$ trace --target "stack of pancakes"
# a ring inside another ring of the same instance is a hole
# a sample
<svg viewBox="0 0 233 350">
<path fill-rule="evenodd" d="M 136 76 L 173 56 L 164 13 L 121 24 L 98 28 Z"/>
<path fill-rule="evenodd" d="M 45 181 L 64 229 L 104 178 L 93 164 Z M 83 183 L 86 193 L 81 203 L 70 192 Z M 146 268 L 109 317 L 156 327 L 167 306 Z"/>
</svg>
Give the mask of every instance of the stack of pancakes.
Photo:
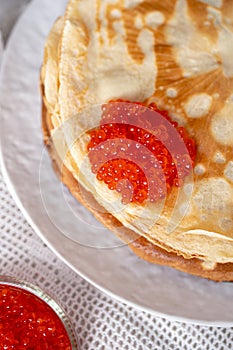
<svg viewBox="0 0 233 350">
<path fill-rule="evenodd" d="M 126 242 L 137 255 L 150 262 L 170 266 L 189 273 L 218 281 L 233 281 L 233 58 L 233 3 L 226 0 L 163 0 L 69 0 L 65 15 L 56 21 L 47 39 L 41 75 L 43 102 L 43 128 L 45 141 L 62 182 L 66 185 L 74 196 L 93 213 L 95 217 Z M 109 189 L 103 182 L 98 181 L 92 171 L 88 156 L 89 131 L 99 125 L 101 116 L 101 105 L 115 99 L 143 102 L 147 104 L 155 102 L 159 108 L 167 110 L 171 118 L 184 127 L 195 141 L 197 146 L 197 154 L 193 171 L 180 189 L 173 189 L 161 206 L 160 202 L 141 205 L 136 203 L 122 204 L 118 193 Z"/>
</svg>

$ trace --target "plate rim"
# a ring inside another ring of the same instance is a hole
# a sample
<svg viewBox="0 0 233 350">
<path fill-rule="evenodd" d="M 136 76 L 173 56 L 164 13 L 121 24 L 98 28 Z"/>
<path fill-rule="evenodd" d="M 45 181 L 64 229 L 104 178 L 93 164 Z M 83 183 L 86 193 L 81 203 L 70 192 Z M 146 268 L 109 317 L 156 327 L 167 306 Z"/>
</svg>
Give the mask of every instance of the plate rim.
<svg viewBox="0 0 233 350">
<path fill-rule="evenodd" d="M 192 325 L 208 326 L 229 328 L 233 326 L 233 321 L 211 321 L 201 320 L 194 318 L 190 318 L 182 316 L 176 316 L 165 313 L 160 312 L 153 309 L 136 303 L 113 292 L 107 288 L 102 286 L 91 279 L 82 272 L 76 267 L 71 264 L 50 242 L 30 216 L 29 212 L 25 209 L 17 192 L 15 188 L 14 182 L 11 181 L 11 177 L 7 169 L 3 153 L 1 130 L 0 131 L 0 170 L 4 179 L 9 192 L 22 214 L 32 228 L 38 236 L 58 258 L 76 273 L 80 276 L 90 284 L 109 297 L 134 308 L 137 310 L 146 312 L 156 317 L 164 318 L 170 321 L 184 323 Z M 14 35 L 17 31 L 17 27 L 20 22 L 22 18 L 28 10 L 35 3 L 39 0 L 32 0 L 26 7 L 22 14 L 18 18 L 12 30 L 6 46 L 3 52 L 1 65 L 0 68 L 0 88 L 2 83 L 2 75 L 4 71 L 5 63 L 7 60 L 7 54 L 11 47 L 11 42 L 13 42 Z M 0 112 L 1 110 L 1 104 L 0 106 Z"/>
</svg>

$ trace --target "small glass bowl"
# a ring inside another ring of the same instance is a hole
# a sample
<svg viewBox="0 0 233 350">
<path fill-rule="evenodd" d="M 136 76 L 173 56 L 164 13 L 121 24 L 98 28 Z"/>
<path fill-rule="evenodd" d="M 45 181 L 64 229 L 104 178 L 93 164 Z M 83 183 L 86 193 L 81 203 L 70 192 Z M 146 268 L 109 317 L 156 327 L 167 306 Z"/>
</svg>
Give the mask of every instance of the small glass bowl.
<svg viewBox="0 0 233 350">
<path fill-rule="evenodd" d="M 79 348 L 78 341 L 76 337 L 71 324 L 67 316 L 64 311 L 61 307 L 53 298 L 38 287 L 28 282 L 21 280 L 15 278 L 10 276 L 0 276 L 0 287 L 6 285 L 4 286 L 14 287 L 18 290 L 29 294 L 35 297 L 35 301 L 36 299 L 40 299 L 44 304 L 48 306 L 50 310 L 58 316 L 58 320 L 60 320 L 60 325 L 62 325 L 70 342 L 71 348 L 73 350 L 78 350 Z"/>
</svg>

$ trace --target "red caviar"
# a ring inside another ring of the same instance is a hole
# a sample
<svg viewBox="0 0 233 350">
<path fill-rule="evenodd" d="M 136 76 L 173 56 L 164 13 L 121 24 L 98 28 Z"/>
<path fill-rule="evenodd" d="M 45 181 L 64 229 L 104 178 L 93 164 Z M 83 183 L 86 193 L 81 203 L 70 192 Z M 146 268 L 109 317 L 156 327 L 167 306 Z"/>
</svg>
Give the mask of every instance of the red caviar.
<svg viewBox="0 0 233 350">
<path fill-rule="evenodd" d="M 6 350 L 10 349 L 21 350 L 72 350 L 71 342 L 63 324 L 53 309 L 42 300 L 30 292 L 14 286 L 2 284 L 4 285 L 0 285 L 0 350 Z"/>
<path fill-rule="evenodd" d="M 196 154 L 196 147 L 195 142 L 188 134 L 184 127 L 180 127 L 177 122 L 171 120 L 167 111 L 158 109 L 157 105 L 153 103 L 147 106 L 141 103 L 121 100 L 115 100 L 103 105 L 102 108 L 102 116 L 99 127 L 90 132 L 91 139 L 88 145 L 89 157 L 92 167 L 92 172 L 96 175 L 98 180 L 103 182 L 108 185 L 109 189 L 118 191 L 122 196 L 122 203 L 126 204 L 130 202 L 142 203 L 146 200 L 154 202 L 165 197 L 171 190 L 173 186 L 182 186 L 185 177 L 188 176 L 192 169 Z"/>
</svg>

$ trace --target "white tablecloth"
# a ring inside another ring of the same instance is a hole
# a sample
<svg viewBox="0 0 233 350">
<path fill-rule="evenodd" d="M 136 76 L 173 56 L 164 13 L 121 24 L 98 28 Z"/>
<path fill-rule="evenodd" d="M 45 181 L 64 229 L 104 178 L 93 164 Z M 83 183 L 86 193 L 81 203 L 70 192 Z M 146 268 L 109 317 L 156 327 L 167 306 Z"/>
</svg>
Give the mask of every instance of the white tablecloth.
<svg viewBox="0 0 233 350">
<path fill-rule="evenodd" d="M 22 215 L 8 191 L 1 173 L 0 175 L 0 274 L 16 276 L 34 283 L 52 295 L 66 310 L 80 339 L 81 349 L 94 350 L 161 350 L 226 350 L 233 349 L 233 328 L 224 328 L 197 326 L 160 319 L 122 304 L 101 293 L 71 270 L 50 251 L 37 236 Z M 19 12 L 21 4 L 25 4 L 28 0 L 0 0 L 0 28 L 4 33 L 3 37 L 5 40 Z"/>
</svg>

